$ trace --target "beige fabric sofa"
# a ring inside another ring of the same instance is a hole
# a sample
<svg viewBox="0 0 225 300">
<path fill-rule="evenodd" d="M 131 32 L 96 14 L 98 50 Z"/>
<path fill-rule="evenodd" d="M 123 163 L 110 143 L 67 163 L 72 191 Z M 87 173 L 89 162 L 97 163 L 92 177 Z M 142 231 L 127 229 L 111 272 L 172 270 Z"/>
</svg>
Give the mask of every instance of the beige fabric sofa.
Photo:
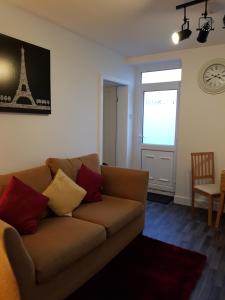
<svg viewBox="0 0 225 300">
<path fill-rule="evenodd" d="M 57 300 L 64 299 L 89 279 L 116 255 L 133 239 L 143 230 L 144 220 L 144 209 L 147 190 L 148 172 L 104 166 L 99 166 L 97 154 L 91 154 L 80 158 L 64 159 L 58 159 L 52 158 L 47 160 L 46 165 L 12 174 L 0 175 L 0 194 L 13 174 L 36 190 L 42 192 L 49 184 L 58 168 L 62 169 L 69 176 L 74 179 L 82 163 L 94 171 L 101 172 L 103 179 L 102 201 L 93 203 L 81 204 L 73 213 L 73 217 L 57 217 L 46 211 L 45 215 L 41 221 L 36 233 L 29 235 L 20 236 L 15 228 L 0 220 L 0 253 L 4 253 L 4 257 L 1 263 L 12 270 L 16 280 L 21 300 Z M 0 264 L 0 278 L 4 278 L 4 271 Z M 3 299 L 11 299 L 7 293 Z M 7 271 L 6 277 L 11 273 Z M 15 283 L 11 278 L 13 287 Z"/>
</svg>

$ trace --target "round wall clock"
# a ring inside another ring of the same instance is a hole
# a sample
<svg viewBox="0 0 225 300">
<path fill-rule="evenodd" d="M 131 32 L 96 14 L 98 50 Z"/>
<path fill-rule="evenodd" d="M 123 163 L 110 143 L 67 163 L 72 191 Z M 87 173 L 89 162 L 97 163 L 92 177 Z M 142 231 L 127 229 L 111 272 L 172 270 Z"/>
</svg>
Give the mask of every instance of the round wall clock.
<svg viewBox="0 0 225 300">
<path fill-rule="evenodd" d="M 199 83 L 199 85 L 203 91 L 213 94 L 222 93 L 225 89 L 225 59 L 221 59 L 219 58 L 210 61 L 203 65 L 199 73 L 198 79 Z"/>
</svg>

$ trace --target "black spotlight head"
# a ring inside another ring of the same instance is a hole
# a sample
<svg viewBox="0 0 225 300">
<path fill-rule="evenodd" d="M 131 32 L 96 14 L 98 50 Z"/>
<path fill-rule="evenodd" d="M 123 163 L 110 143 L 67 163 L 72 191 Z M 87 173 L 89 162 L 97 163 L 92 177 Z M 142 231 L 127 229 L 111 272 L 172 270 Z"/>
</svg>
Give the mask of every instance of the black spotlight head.
<svg viewBox="0 0 225 300">
<path fill-rule="evenodd" d="M 223 21 L 223 25 L 224 23 L 223 29 L 225 29 L 225 16 L 224 14 Z"/>
<path fill-rule="evenodd" d="M 189 38 L 192 32 L 190 29 L 185 29 L 179 32 L 178 33 L 179 37 L 179 41 L 181 41 Z"/>
<path fill-rule="evenodd" d="M 191 36 L 192 31 L 189 29 L 184 29 L 178 32 L 173 33 L 172 38 L 174 44 L 177 44 L 182 41 L 188 38 L 189 38 L 190 34 Z"/>
<path fill-rule="evenodd" d="M 199 32 L 199 34 L 197 38 L 197 41 L 200 43 L 205 43 L 207 40 L 207 38 L 211 29 L 211 27 L 209 23 L 210 22 L 206 22 L 201 28 Z"/>
</svg>

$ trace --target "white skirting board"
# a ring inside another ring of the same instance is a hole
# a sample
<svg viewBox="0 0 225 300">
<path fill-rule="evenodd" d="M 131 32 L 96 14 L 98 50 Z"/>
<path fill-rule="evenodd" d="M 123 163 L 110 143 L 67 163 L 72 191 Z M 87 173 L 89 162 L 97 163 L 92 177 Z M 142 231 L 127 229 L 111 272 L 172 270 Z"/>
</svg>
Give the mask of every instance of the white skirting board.
<svg viewBox="0 0 225 300">
<path fill-rule="evenodd" d="M 177 195 L 175 195 L 174 198 L 174 203 L 177 204 L 188 206 L 191 206 L 191 198 Z M 195 207 L 206 209 L 208 209 L 208 203 L 206 198 L 199 196 L 201 197 L 196 196 L 195 201 Z M 214 199 L 213 208 L 213 210 L 218 210 L 219 202 L 219 197 Z M 224 211 L 225 213 L 225 208 Z"/>
</svg>

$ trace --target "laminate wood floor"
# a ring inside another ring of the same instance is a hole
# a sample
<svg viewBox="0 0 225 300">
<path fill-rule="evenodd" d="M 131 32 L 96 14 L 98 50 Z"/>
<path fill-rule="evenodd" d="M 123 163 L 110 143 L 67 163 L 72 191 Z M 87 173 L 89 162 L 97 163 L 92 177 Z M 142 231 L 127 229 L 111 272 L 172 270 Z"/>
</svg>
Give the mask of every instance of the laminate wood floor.
<svg viewBox="0 0 225 300">
<path fill-rule="evenodd" d="M 225 300 L 225 230 L 224 217 L 222 220 L 222 225 L 219 231 L 208 227 L 207 224 L 207 210 L 197 209 L 194 218 L 192 216 L 190 207 L 183 206 L 172 203 L 167 205 L 153 202 L 147 202 L 146 217 L 144 235 L 172 244 L 204 254 L 208 257 L 207 265 L 196 287 L 192 293 L 190 300 Z"/>
</svg>

